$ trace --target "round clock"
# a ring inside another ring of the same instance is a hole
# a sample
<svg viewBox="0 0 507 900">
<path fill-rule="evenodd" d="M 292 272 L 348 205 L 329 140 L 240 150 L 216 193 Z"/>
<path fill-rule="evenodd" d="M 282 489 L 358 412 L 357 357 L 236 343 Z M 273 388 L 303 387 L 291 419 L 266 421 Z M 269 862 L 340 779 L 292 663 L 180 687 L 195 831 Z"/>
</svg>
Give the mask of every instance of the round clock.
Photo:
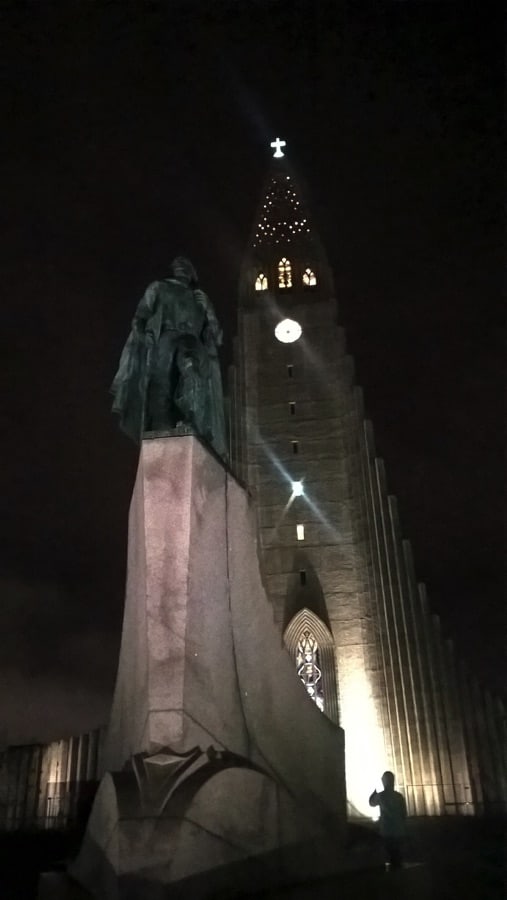
<svg viewBox="0 0 507 900">
<path fill-rule="evenodd" d="M 274 332 L 277 339 L 283 343 L 292 343 L 299 339 L 302 333 L 301 325 L 297 321 L 286 318 L 278 323 Z"/>
</svg>

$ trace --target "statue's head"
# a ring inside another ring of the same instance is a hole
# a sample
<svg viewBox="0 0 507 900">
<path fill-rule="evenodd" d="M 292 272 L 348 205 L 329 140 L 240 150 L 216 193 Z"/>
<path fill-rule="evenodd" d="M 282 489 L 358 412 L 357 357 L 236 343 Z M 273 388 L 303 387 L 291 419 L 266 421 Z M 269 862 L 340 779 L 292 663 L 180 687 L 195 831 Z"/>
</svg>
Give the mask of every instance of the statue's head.
<svg viewBox="0 0 507 900">
<path fill-rule="evenodd" d="M 174 259 L 171 266 L 173 277 L 187 286 L 193 288 L 197 286 L 198 282 L 197 274 L 191 262 L 187 258 L 179 256 Z"/>
</svg>

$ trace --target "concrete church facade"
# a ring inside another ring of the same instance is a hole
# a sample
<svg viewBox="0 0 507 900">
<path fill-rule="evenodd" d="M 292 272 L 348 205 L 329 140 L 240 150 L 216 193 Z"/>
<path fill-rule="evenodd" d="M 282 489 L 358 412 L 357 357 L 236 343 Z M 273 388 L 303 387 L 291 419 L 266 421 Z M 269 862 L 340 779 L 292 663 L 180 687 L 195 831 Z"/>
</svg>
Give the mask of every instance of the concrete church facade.
<svg viewBox="0 0 507 900">
<path fill-rule="evenodd" d="M 259 562 L 281 644 L 285 643 L 298 674 L 323 715 L 344 730 L 347 797 L 350 815 L 370 815 L 367 798 L 385 768 L 393 769 L 412 815 L 474 814 L 507 809 L 507 774 L 505 766 L 505 711 L 503 705 L 480 686 L 454 654 L 452 644 L 442 636 L 438 618 L 430 612 L 424 586 L 417 584 L 409 542 L 402 539 L 395 498 L 389 495 L 382 461 L 376 457 L 371 424 L 365 420 L 361 391 L 355 384 L 353 366 L 338 319 L 332 275 L 296 179 L 282 155 L 275 155 L 241 273 L 235 361 L 230 374 L 230 467 L 252 493 L 256 506 Z M 101 773 L 105 731 L 41 746 L 0 749 L 0 828 L 63 828 L 79 817 L 78 810 Z M 304 747 L 311 746 L 312 736 L 333 728 L 311 710 L 305 713 Z M 250 627 L 247 616 L 237 628 Z M 256 648 L 261 666 L 263 647 Z"/>
<path fill-rule="evenodd" d="M 412 815 L 469 814 L 507 799 L 506 771 L 501 750 L 503 707 L 482 691 L 454 656 L 452 643 L 443 637 L 438 617 L 430 613 L 424 586 L 416 582 L 410 544 L 402 539 L 395 496 L 389 496 L 383 462 L 376 456 L 372 426 L 365 418 L 361 389 L 355 385 L 353 360 L 347 352 L 343 328 L 339 327 L 332 275 L 299 186 L 278 142 L 241 273 L 235 361 L 230 377 L 232 466 L 253 492 L 258 511 L 259 547 L 265 584 L 282 637 L 307 690 L 326 715 L 345 729 L 347 792 L 351 813 L 367 814 L 367 784 L 376 784 L 381 770 L 392 768 Z"/>
</svg>

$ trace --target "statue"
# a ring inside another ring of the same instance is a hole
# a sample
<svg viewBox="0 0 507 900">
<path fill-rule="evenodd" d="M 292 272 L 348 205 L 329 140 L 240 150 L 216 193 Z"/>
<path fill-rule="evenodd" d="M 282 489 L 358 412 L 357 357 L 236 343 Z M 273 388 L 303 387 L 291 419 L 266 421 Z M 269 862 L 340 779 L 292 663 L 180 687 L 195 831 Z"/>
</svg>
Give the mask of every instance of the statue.
<svg viewBox="0 0 507 900">
<path fill-rule="evenodd" d="M 172 277 L 150 284 L 137 308 L 111 389 L 114 396 L 113 411 L 119 415 L 121 428 L 138 444 L 145 431 L 166 431 L 182 425 L 191 426 L 199 436 L 205 439 L 222 458 L 227 457 L 221 377 L 217 349 L 222 340 L 222 333 L 209 298 L 198 286 L 197 275 L 191 263 L 183 257 L 177 257 L 172 264 Z"/>
</svg>

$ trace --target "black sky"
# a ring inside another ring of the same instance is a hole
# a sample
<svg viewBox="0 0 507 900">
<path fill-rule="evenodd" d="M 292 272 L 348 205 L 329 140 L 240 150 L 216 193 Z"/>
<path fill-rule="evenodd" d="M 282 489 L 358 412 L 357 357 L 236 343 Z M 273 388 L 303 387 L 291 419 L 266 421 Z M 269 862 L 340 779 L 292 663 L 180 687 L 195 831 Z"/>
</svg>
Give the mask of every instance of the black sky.
<svg viewBox="0 0 507 900">
<path fill-rule="evenodd" d="M 49 739 L 105 721 L 114 680 L 122 612 L 128 506 L 137 456 L 111 416 L 108 390 L 135 305 L 148 281 L 167 274 L 169 261 L 180 251 L 192 258 L 225 326 L 227 362 L 234 333 L 237 275 L 269 163 L 268 143 L 279 134 L 309 190 L 311 205 L 335 274 L 341 316 L 392 490 L 398 497 L 404 534 L 413 541 L 418 577 L 427 583 L 432 607 L 481 681 L 501 690 L 505 630 L 503 559 L 503 242 L 501 118 L 503 63 L 501 8 L 482 3 L 446 3 L 232 2 L 228 3 L 22 2 L 1 5 L 3 140 L 2 182 L 4 387 L 3 394 L 0 649 L 1 740 Z"/>
</svg>

